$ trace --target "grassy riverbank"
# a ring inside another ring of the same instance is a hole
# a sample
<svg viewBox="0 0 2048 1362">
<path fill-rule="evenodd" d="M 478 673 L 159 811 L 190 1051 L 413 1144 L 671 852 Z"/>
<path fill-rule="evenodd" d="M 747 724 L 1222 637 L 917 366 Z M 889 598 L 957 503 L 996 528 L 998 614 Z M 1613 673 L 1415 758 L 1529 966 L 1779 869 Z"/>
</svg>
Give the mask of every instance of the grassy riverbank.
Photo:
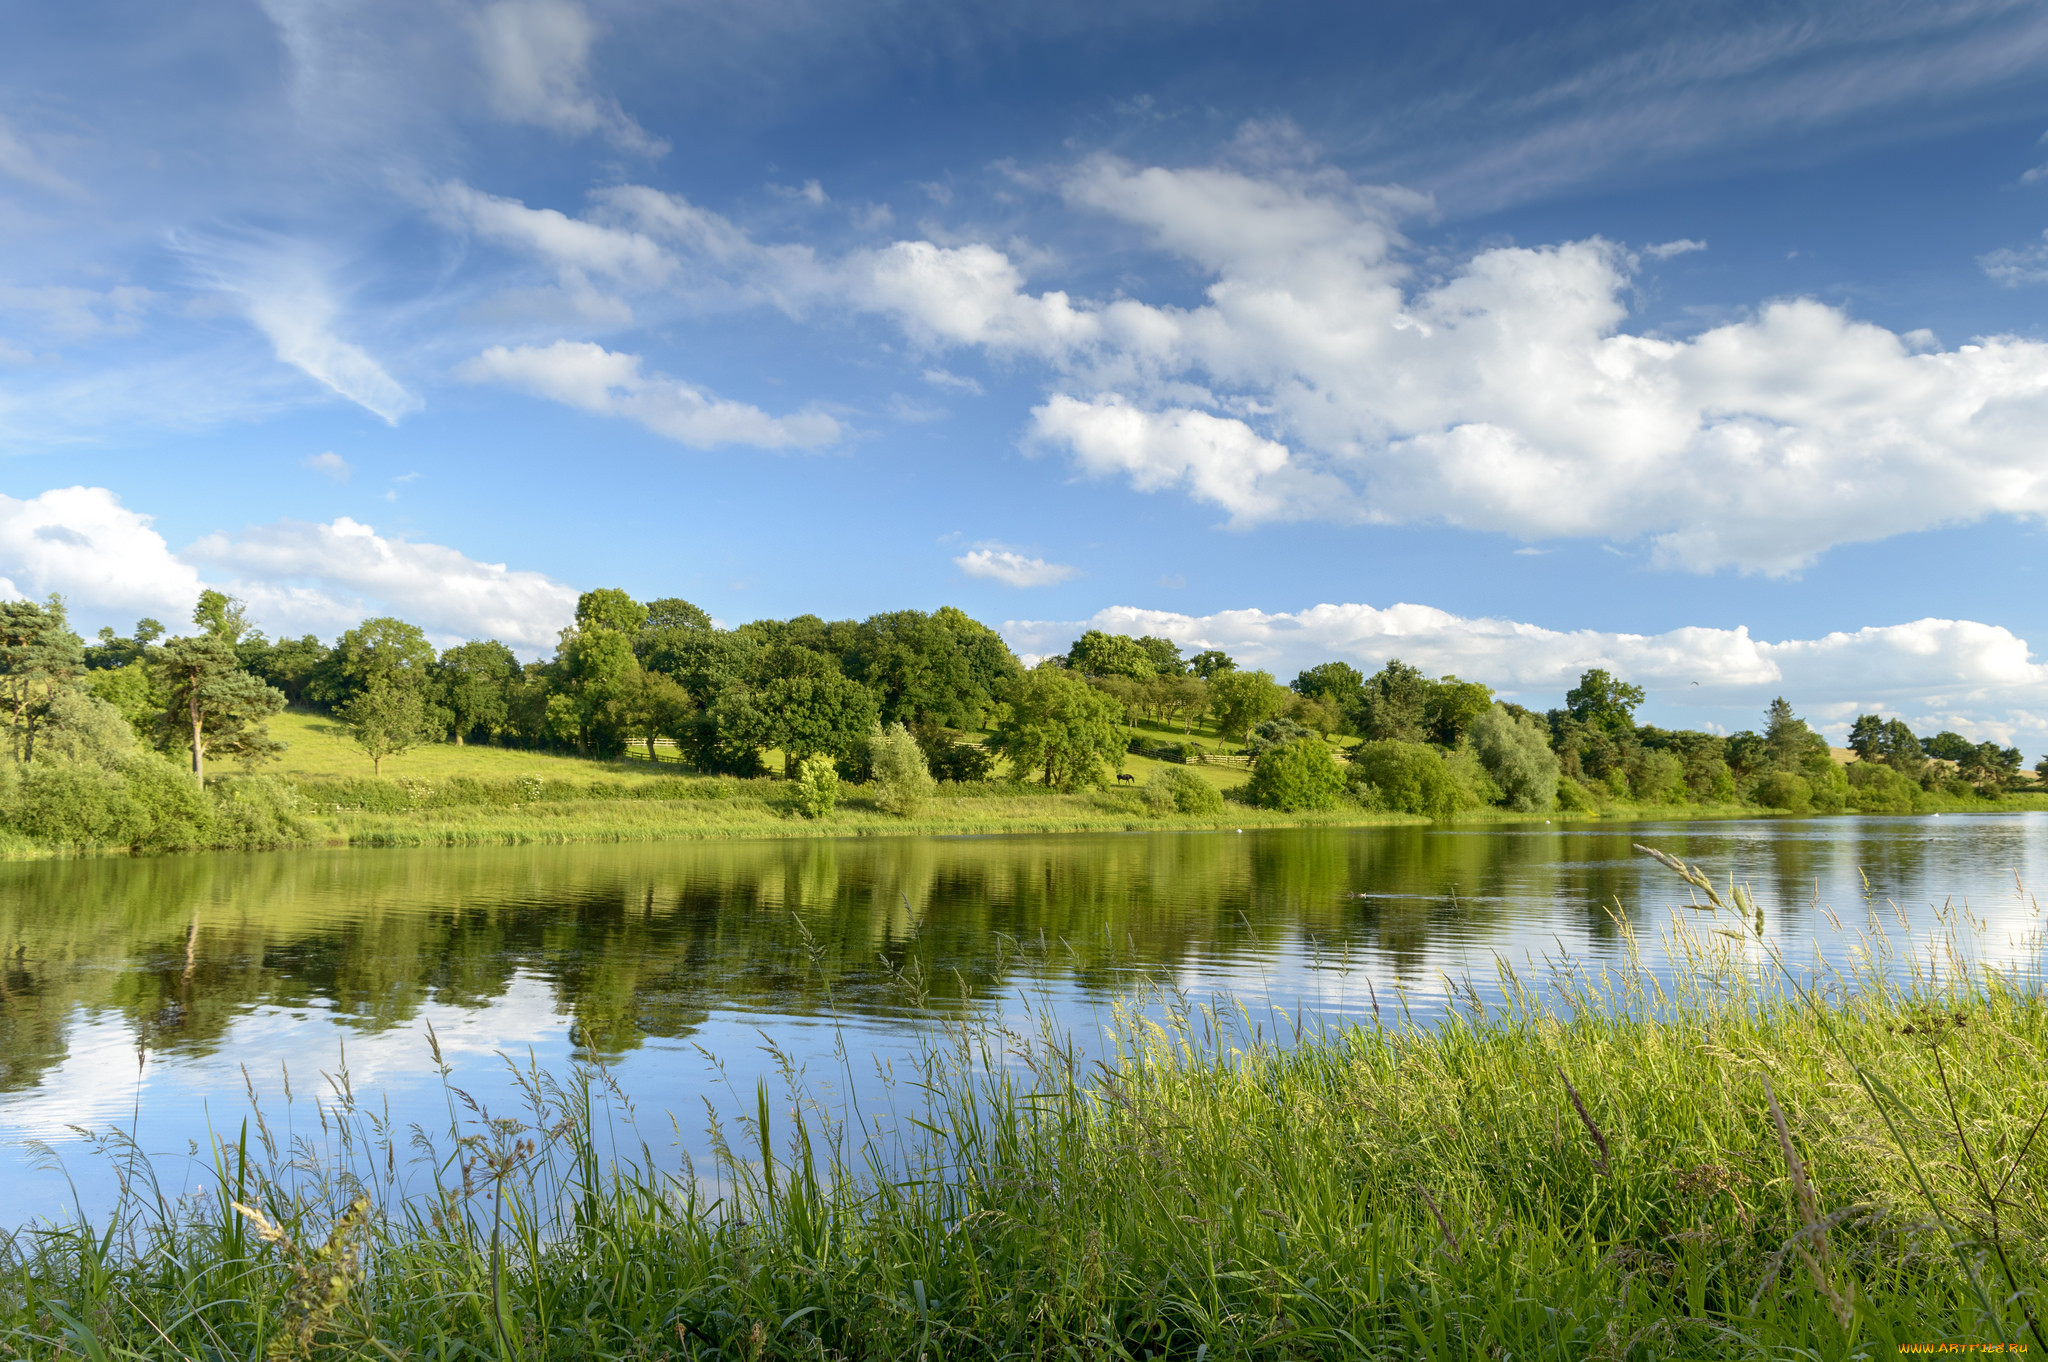
<svg viewBox="0 0 2048 1362">
<path fill-rule="evenodd" d="M 530 1111 L 489 1121 L 451 1096 L 451 1127 L 435 1152 L 379 1125 L 372 1101 L 331 1100 L 319 1145 L 272 1152 L 257 1128 L 214 1152 L 214 1189 L 182 1204 L 160 1199 L 147 1164 L 129 1162 L 131 1196 L 117 1221 L 22 1232 L 0 1270 L 0 1350 L 24 1356 L 694 1358 L 1888 1357 L 1921 1342 L 2039 1342 L 2048 1150 L 2036 1137 L 2048 1092 L 2048 1024 L 2037 977 L 1967 973 L 1903 988 L 1881 982 L 1885 958 L 1824 994 L 1802 995 L 1757 979 L 1764 942 L 1745 903 L 1689 942 L 1691 970 L 1663 989 L 1633 969 L 1600 988 L 1580 980 L 1560 1001 L 1510 978 L 1511 1004 L 1416 1028 L 1389 998 L 1381 1023 L 1283 1049 L 1243 1041 L 1244 1023 L 1167 1005 L 1164 1027 L 1127 1017 L 1108 1067 L 1083 1066 L 1057 1039 L 1008 1033 L 988 1018 L 935 1029 L 921 1066 L 896 1086 L 901 1109 L 836 1122 L 796 1094 L 768 1096 L 720 1138 L 718 1166 L 670 1176 L 599 1152 L 634 1140 L 602 1073 L 529 1080 Z"/>
</svg>

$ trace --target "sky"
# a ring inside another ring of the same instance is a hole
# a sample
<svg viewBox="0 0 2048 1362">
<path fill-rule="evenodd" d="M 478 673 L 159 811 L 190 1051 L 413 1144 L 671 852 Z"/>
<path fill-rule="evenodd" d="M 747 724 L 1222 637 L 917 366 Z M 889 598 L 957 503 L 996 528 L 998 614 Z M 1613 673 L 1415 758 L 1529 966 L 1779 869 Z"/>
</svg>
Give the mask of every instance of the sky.
<svg viewBox="0 0 2048 1362">
<path fill-rule="evenodd" d="M 399 614 L 443 642 L 492 636 L 544 657 L 583 589 L 690 598 L 722 621 L 960 605 L 1030 656 L 1059 651 L 1084 627 L 1164 634 L 1277 674 L 1338 657 L 1371 671 L 1392 656 L 1548 708 L 1592 665 L 1643 684 L 1646 721 L 1727 731 L 1754 726 L 1779 693 L 1836 739 L 1861 711 L 2048 752 L 2048 603 L 2039 577 L 2048 489 L 2048 9 L 2025 3 L 1422 5 L 759 0 L 749 5 L 581 0 L 79 0 L 61 7 L 8 0 L 0 55 L 0 594 L 64 597 L 83 630 L 185 620 L 206 585 L 239 594 L 268 633 L 333 635 L 365 615 Z"/>
</svg>

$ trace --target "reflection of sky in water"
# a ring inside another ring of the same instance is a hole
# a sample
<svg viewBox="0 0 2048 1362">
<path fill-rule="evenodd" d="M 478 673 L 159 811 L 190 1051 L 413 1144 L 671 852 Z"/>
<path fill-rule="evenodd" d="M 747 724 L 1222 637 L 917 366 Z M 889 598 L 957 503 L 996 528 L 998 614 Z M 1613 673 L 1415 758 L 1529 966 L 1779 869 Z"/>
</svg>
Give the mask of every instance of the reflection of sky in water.
<svg viewBox="0 0 2048 1362">
<path fill-rule="evenodd" d="M 1640 840 L 1749 883 L 1766 910 L 1766 932 L 1793 963 L 1842 962 L 1873 933 L 1923 955 L 1940 932 L 1939 904 L 1967 905 L 1981 956 L 2001 964 L 2031 963 L 2037 915 L 2025 892 L 2048 853 L 2048 815 L 1458 829 L 844 844 L 833 850 L 670 848 L 546 855 L 348 852 L 344 858 L 223 860 L 153 936 L 88 920 L 66 937 L 61 968 L 16 978 L 0 1006 L 75 983 L 77 1001 L 54 1016 L 50 1060 L 0 1097 L 0 1163 L 16 1190 L 8 1221 L 60 1214 L 70 1202 L 64 1179 L 34 1164 L 20 1140 L 41 1139 L 63 1154 L 88 1206 L 103 1205 L 112 1184 L 68 1127 L 133 1126 L 171 1193 L 204 1179 L 187 1142 L 236 1136 L 253 1086 L 279 1136 L 319 1134 L 318 1103 L 344 1059 L 352 1089 L 398 1128 L 447 1129 L 447 1099 L 428 1053 L 431 1027 L 460 1087 L 498 1113 L 516 1104 L 505 1059 L 562 1073 L 582 1054 L 578 1018 L 607 997 L 609 1025 L 631 1031 L 610 1064 L 637 1109 L 637 1137 L 670 1162 L 678 1144 L 704 1167 L 706 1108 L 751 1111 L 758 1081 L 783 1091 L 771 1040 L 828 1107 L 852 1097 L 871 1118 L 907 1103 L 900 1081 L 918 1040 L 903 984 L 873 958 L 917 963 L 934 1000 L 954 999 L 964 976 L 980 1008 L 1022 1031 L 1047 1013 L 1091 1054 L 1116 1004 L 1156 986 L 1239 1015 L 1266 1037 L 1321 1023 L 1441 1012 L 1449 981 L 1494 999 L 1497 960 L 1537 983 L 1554 967 L 1595 973 L 1623 956 L 1625 918 L 1653 971 L 1666 972 L 1666 929 L 1676 920 L 1703 927 L 1682 883 L 1628 847 Z M 108 994 L 109 978 L 205 979 L 224 960 L 238 994 L 207 1044 L 137 1044 L 155 1007 Z M 0 945 L 32 972 L 37 919 L 0 920 Z M 103 873 L 171 875 L 160 861 Z M 82 892 L 87 901 L 123 887 L 103 877 Z M 635 918 L 674 930 L 632 935 Z"/>
</svg>

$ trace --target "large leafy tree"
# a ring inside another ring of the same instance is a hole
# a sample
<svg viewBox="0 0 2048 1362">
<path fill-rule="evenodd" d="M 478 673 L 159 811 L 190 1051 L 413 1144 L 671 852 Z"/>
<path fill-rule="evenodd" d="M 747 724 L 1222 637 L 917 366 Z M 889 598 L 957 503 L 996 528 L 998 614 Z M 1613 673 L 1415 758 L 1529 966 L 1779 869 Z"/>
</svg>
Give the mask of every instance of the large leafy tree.
<svg viewBox="0 0 2048 1362">
<path fill-rule="evenodd" d="M 1583 673 L 1577 686 L 1566 695 L 1566 704 L 1569 714 L 1581 723 L 1612 731 L 1633 730 L 1635 710 L 1644 702 L 1645 694 L 1642 688 L 1614 677 L 1604 669 L 1594 668 Z"/>
<path fill-rule="evenodd" d="M 406 687 L 424 692 L 438 659 L 435 650 L 420 627 L 392 617 L 370 618 L 342 635 L 334 650 L 335 659 L 350 692 L 377 683 Z"/>
<path fill-rule="evenodd" d="M 1210 680 L 1219 674 L 1236 669 L 1236 663 L 1226 653 L 1216 649 L 1207 649 L 1198 653 L 1188 661 L 1189 670 L 1196 676 L 1204 680 Z"/>
<path fill-rule="evenodd" d="M 1462 681 L 1453 675 L 1447 675 L 1431 683 L 1424 706 L 1425 725 L 1431 741 L 1446 747 L 1455 746 L 1473 721 L 1493 706 L 1492 690 L 1480 683 Z"/>
<path fill-rule="evenodd" d="M 1156 675 L 1158 670 L 1151 654 L 1136 638 L 1089 629 L 1071 645 L 1066 656 L 1068 668 L 1082 675 L 1094 678 L 1119 677 L 1142 681 Z"/>
<path fill-rule="evenodd" d="M 36 731 L 54 696 L 74 682 L 84 669 L 84 644 L 70 628 L 62 599 L 53 594 L 45 604 L 29 601 L 0 602 L 0 692 L 8 711 L 12 755 L 20 762 L 33 758 Z"/>
<path fill-rule="evenodd" d="M 986 745 L 991 751 L 1008 759 L 1018 777 L 1037 771 L 1046 785 L 1066 789 L 1103 783 L 1104 767 L 1115 764 L 1124 746 L 1120 704 L 1079 678 L 1055 666 L 1044 665 L 1021 674 L 1007 689 L 1007 713 L 998 721 Z"/>
<path fill-rule="evenodd" d="M 674 628 L 708 630 L 713 627 L 711 617 L 699 607 L 681 598 L 659 598 L 647 603 L 644 628 L 649 631 Z"/>
<path fill-rule="evenodd" d="M 189 745 L 194 776 L 203 782 L 206 756 L 234 756 L 250 761 L 280 752 L 284 745 L 268 737 L 266 720 L 284 708 L 284 694 L 242 669 L 231 640 L 210 634 L 169 640 L 152 658 L 153 681 L 165 707 L 158 723 L 166 745 Z"/>
<path fill-rule="evenodd" d="M 1371 741 L 1419 742 L 1425 739 L 1428 732 L 1428 706 L 1432 685 L 1421 671 L 1396 659 L 1391 659 L 1376 673 L 1363 683 L 1361 700 L 1353 721 L 1361 737 Z"/>
<path fill-rule="evenodd" d="M 579 630 L 602 628 L 612 630 L 629 637 L 638 634 L 648 621 L 649 609 L 622 590 L 614 588 L 602 588 L 583 593 L 579 598 L 576 611 L 576 625 Z"/>
<path fill-rule="evenodd" d="M 237 643 L 237 653 L 244 668 L 284 693 L 288 704 L 298 704 L 307 699 L 316 670 L 328 656 L 331 649 L 314 635 L 308 634 L 296 639 L 284 638 L 271 642 L 256 634 Z"/>
<path fill-rule="evenodd" d="M 226 640 L 231 645 L 239 642 L 250 628 L 245 602 L 214 589 L 202 590 L 191 619 L 207 636 Z"/>
<path fill-rule="evenodd" d="M 1364 676 L 1352 664 L 1332 660 L 1301 671 L 1291 684 L 1291 689 L 1301 695 L 1327 703 L 1342 713 L 1354 713 L 1362 702 L 1365 682 Z"/>
<path fill-rule="evenodd" d="M 912 726 L 934 723 L 964 728 L 974 722 L 991 698 L 979 681 L 968 651 L 943 618 L 915 610 L 878 614 L 860 623 L 844 663 L 847 674 L 876 692 L 885 724 L 901 722 Z"/>
<path fill-rule="evenodd" d="M 631 735 L 631 700 L 641 668 L 627 633 L 593 623 L 581 629 L 564 631 L 556 665 L 563 692 L 576 704 L 578 749 L 608 755 L 621 751 Z"/>
<path fill-rule="evenodd" d="M 1253 728 L 1280 713 L 1287 701 L 1288 692 L 1277 684 L 1271 674 L 1262 670 L 1234 670 L 1213 675 L 1208 684 L 1208 706 L 1217 723 L 1219 733 L 1228 740 L 1244 741 Z"/>
<path fill-rule="evenodd" d="M 506 723 L 511 681 L 520 673 L 519 663 L 509 647 L 497 641 L 469 641 L 442 651 L 436 670 L 440 702 L 451 717 L 455 743 L 462 745 L 467 733 L 478 730 L 496 730 Z"/>
</svg>

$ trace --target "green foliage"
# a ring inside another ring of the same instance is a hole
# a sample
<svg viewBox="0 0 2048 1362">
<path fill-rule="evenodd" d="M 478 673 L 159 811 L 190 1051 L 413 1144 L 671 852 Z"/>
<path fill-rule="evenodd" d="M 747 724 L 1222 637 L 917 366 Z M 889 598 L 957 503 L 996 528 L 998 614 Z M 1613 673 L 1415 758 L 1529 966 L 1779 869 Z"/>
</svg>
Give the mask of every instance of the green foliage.
<svg viewBox="0 0 2048 1362">
<path fill-rule="evenodd" d="M 648 602 L 644 627 L 646 631 L 673 629 L 710 630 L 714 627 L 711 617 L 698 606 L 679 598 L 661 598 Z"/>
<path fill-rule="evenodd" d="M 935 725 L 922 725 L 911 729 L 925 755 L 931 774 L 941 782 L 964 783 L 986 780 L 992 770 L 994 758 L 985 748 L 970 742 L 956 740 L 949 731 Z"/>
<path fill-rule="evenodd" d="M 319 672 L 329 661 L 330 649 L 311 633 L 296 639 L 281 639 L 272 644 L 259 635 L 239 641 L 236 650 L 243 668 L 285 694 L 288 704 L 300 704 L 310 699 Z"/>
<path fill-rule="evenodd" d="M 278 845 L 285 839 L 270 839 L 259 842 L 233 840 L 223 843 L 217 839 L 212 799 L 177 764 L 162 755 L 145 751 L 123 761 L 118 768 L 141 819 L 128 844 L 137 851 L 178 851 L 220 846 Z M 233 779 L 275 781 L 268 777 L 242 777 Z"/>
<path fill-rule="evenodd" d="M 264 721 L 284 708 L 284 695 L 243 670 L 231 644 L 224 638 L 204 635 L 172 640 L 152 656 L 151 678 L 165 706 L 157 725 L 165 747 L 185 746 L 190 749 L 193 775 L 203 778 L 206 755 L 231 756 L 253 763 L 280 752 L 282 746 L 270 738 Z"/>
<path fill-rule="evenodd" d="M 438 659 L 433 647 L 419 627 L 389 616 L 366 620 L 341 636 L 334 651 L 334 661 L 345 684 L 340 693 L 328 697 L 331 703 L 339 704 L 355 691 L 379 682 L 389 686 L 405 686 L 424 692 Z"/>
<path fill-rule="evenodd" d="M 1849 803 L 1856 811 L 1872 814 L 1906 815 L 1914 813 L 1922 792 L 1919 783 L 1882 761 L 1860 760 L 1848 767 L 1845 773 L 1851 787 Z"/>
<path fill-rule="evenodd" d="M 122 666 L 88 672 L 83 681 L 84 689 L 90 694 L 112 705 L 138 735 L 153 734 L 164 707 L 163 699 L 157 692 L 145 662 L 138 659 Z"/>
<path fill-rule="evenodd" d="M 1583 813 L 1597 813 L 1599 807 L 1597 801 L 1586 787 L 1568 777 L 1561 777 L 1558 782 L 1556 794 L 1558 807 L 1568 812 Z"/>
<path fill-rule="evenodd" d="M 1141 791 L 1148 805 L 1158 815 L 1214 816 L 1224 810 L 1223 792 L 1195 772 L 1183 769 L 1156 771 Z"/>
<path fill-rule="evenodd" d="M 936 783 L 930 773 L 922 750 L 904 725 L 897 723 L 872 735 L 869 744 L 872 792 L 876 804 L 886 812 L 902 817 L 914 816 L 935 791 Z"/>
<path fill-rule="evenodd" d="M 1182 658 L 1179 646 L 1170 639 L 1150 635 L 1137 638 L 1138 646 L 1143 649 L 1151 663 L 1154 675 L 1168 677 L 1185 675 L 1188 671 L 1188 663 Z"/>
<path fill-rule="evenodd" d="M 1316 736 L 1314 730 L 1289 718 L 1279 717 L 1265 720 L 1257 725 L 1246 735 L 1245 748 L 1247 754 L 1256 757 L 1273 747 Z"/>
<path fill-rule="evenodd" d="M 250 628 L 245 602 L 214 589 L 206 589 L 201 592 L 191 618 L 206 636 L 224 640 L 230 644 L 237 643 Z"/>
<path fill-rule="evenodd" d="M 452 737 L 459 746 L 469 734 L 481 732 L 487 735 L 507 723 L 509 686 L 521 670 L 517 659 L 508 646 L 494 640 L 465 642 L 442 652 L 435 672 L 440 704 L 451 717 Z"/>
<path fill-rule="evenodd" d="M 1278 685 L 1270 674 L 1262 670 L 1232 670 L 1216 674 L 1208 682 L 1208 708 L 1225 740 L 1242 742 L 1256 726 L 1280 713 L 1288 698 L 1288 692 Z"/>
<path fill-rule="evenodd" d="M 1327 744 L 1310 735 L 1269 747 L 1257 758 L 1245 795 L 1256 806 L 1287 812 L 1316 811 L 1339 807 L 1345 788 L 1345 777 L 1332 758 Z"/>
<path fill-rule="evenodd" d="M 1430 683 L 1420 670 L 1391 658 L 1381 669 L 1365 682 L 1355 725 L 1360 736 L 1370 741 L 1422 742 L 1428 737 L 1427 706 L 1430 694 Z"/>
<path fill-rule="evenodd" d="M 78 848 L 130 844 L 144 831 L 145 817 L 120 772 L 99 766 L 52 762 L 31 765 L 22 773 L 9 812 L 11 824 L 26 836 L 47 844 Z"/>
<path fill-rule="evenodd" d="M 1604 669 L 1594 668 L 1583 672 L 1578 685 L 1566 695 L 1566 707 L 1571 716 L 1582 723 L 1611 730 L 1633 729 L 1633 713 L 1644 701 L 1645 695 L 1641 687 L 1615 678 Z"/>
<path fill-rule="evenodd" d="M 602 588 L 582 593 L 578 600 L 575 615 L 576 627 L 580 630 L 603 629 L 630 637 L 639 633 L 649 620 L 649 608 L 632 599 L 623 589 Z"/>
<path fill-rule="evenodd" d="M 1369 806 L 1446 820 L 1481 803 L 1476 793 L 1457 777 L 1440 750 L 1427 744 L 1376 739 L 1362 744 L 1352 752 L 1346 782 Z"/>
<path fill-rule="evenodd" d="M 1363 696 L 1365 678 L 1353 665 L 1340 661 L 1330 661 L 1301 671 L 1291 684 L 1291 689 L 1303 696 L 1329 702 L 1341 712 L 1356 708 Z"/>
<path fill-rule="evenodd" d="M 1037 771 L 1045 784 L 1064 790 L 1103 783 L 1103 767 L 1116 762 L 1125 745 L 1120 704 L 1057 666 L 1043 665 L 1019 676 L 1008 688 L 1006 711 L 987 740 L 989 750 L 1008 759 L 1018 779 Z"/>
<path fill-rule="evenodd" d="M 1236 663 L 1226 653 L 1216 649 L 1207 649 L 1198 653 L 1188 661 L 1189 670 L 1197 677 L 1205 681 L 1212 680 L 1218 675 L 1236 670 Z"/>
<path fill-rule="evenodd" d="M 1481 764 L 1500 790 L 1503 804 L 1521 812 L 1546 812 L 1556 799 L 1560 769 L 1558 760 L 1550 748 L 1546 726 L 1532 715 L 1516 715 L 1496 702 L 1473 718 L 1468 729 L 1468 739 Z"/>
<path fill-rule="evenodd" d="M 10 753 L 17 762 L 33 758 L 37 728 L 52 697 L 70 686 L 84 669 L 82 641 L 70 629 L 62 599 L 54 594 L 44 604 L 31 601 L 0 601 L 0 704 L 5 706 L 10 727 Z"/>
<path fill-rule="evenodd" d="M 1813 803 L 1813 786 L 1804 776 L 1788 770 L 1774 769 L 1763 774 L 1752 789 L 1751 798 L 1757 804 L 1795 814 L 1811 812 Z"/>
<path fill-rule="evenodd" d="M 55 761 L 112 767 L 136 751 L 136 732 L 117 707 L 82 689 L 67 689 L 57 692 L 46 706 L 36 743 L 36 762 Z"/>
<path fill-rule="evenodd" d="M 1088 630 L 1071 645 L 1066 657 L 1068 669 L 1087 677 L 1123 677 L 1142 681 L 1153 676 L 1159 671 L 1150 651 L 1137 640 L 1123 635 L 1112 635 L 1099 630 Z"/>
<path fill-rule="evenodd" d="M 355 694 L 339 712 L 355 743 L 373 760 L 373 770 L 380 775 L 382 760 L 409 750 L 427 737 L 427 717 L 420 690 L 410 685 L 373 681 Z"/>
<path fill-rule="evenodd" d="M 832 758 L 818 753 L 805 759 L 799 764 L 793 783 L 795 807 L 807 818 L 821 819 L 830 814 L 839 796 L 839 778 Z"/>
<path fill-rule="evenodd" d="M 1644 750 L 1629 774 L 1630 794 L 1637 800 L 1644 803 L 1667 805 L 1688 803 L 1690 792 L 1682 762 L 1672 752 L 1660 750 Z"/>
<path fill-rule="evenodd" d="M 1494 702 L 1491 689 L 1478 683 L 1461 681 L 1453 675 L 1447 675 L 1429 684 L 1424 701 L 1423 718 L 1429 740 L 1447 748 L 1455 747 L 1478 716 L 1488 711 Z"/>
</svg>

